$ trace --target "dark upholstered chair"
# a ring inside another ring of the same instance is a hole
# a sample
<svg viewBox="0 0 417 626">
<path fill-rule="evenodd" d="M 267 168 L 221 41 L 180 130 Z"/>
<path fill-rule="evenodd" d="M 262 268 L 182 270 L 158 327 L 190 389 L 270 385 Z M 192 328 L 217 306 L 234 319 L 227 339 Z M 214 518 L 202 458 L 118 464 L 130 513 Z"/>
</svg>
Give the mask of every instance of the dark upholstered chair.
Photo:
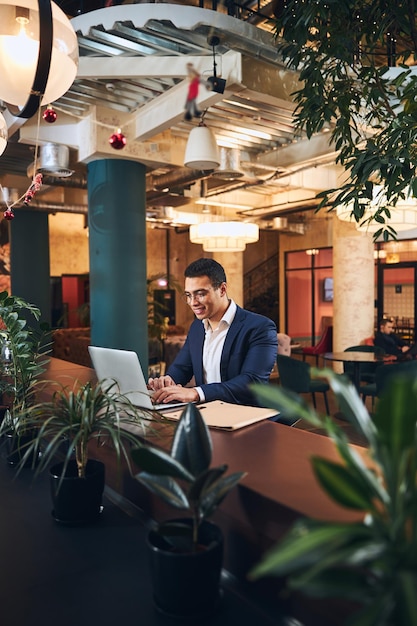
<svg viewBox="0 0 417 626">
<path fill-rule="evenodd" d="M 333 326 L 329 325 L 324 330 L 320 339 L 318 343 L 314 346 L 303 347 L 302 350 L 303 361 L 305 362 L 306 356 L 315 356 L 316 365 L 318 365 L 318 359 L 321 354 L 332 351 L 332 346 Z"/>
<path fill-rule="evenodd" d="M 381 362 L 369 363 L 360 363 L 360 382 L 369 383 L 375 382 L 375 377 L 376 369 L 382 365 L 382 360 Z M 358 345 L 354 346 L 351 346 L 345 349 L 345 352 L 364 352 L 373 353 L 378 356 L 382 357 L 385 353 L 383 349 L 377 346 L 365 345 Z M 344 363 L 344 373 L 349 376 L 350 379 L 353 380 L 353 364 L 349 363 Z"/>
<path fill-rule="evenodd" d="M 329 408 L 327 394 L 330 387 L 326 382 L 319 380 L 311 379 L 310 372 L 311 367 L 308 363 L 283 355 L 277 355 L 277 362 L 280 384 L 285 388 L 299 394 L 306 393 L 311 394 L 314 406 L 316 409 L 316 393 L 322 393 L 323 395 L 327 414 L 329 414 Z"/>
<path fill-rule="evenodd" d="M 371 397 L 374 402 L 375 397 L 380 398 L 381 395 L 389 382 L 391 378 L 399 375 L 404 376 L 417 377 L 417 360 L 413 360 L 397 363 L 386 364 L 377 368 L 375 375 L 375 382 L 366 384 L 361 386 L 360 390 L 364 403 L 369 395 Z"/>
</svg>

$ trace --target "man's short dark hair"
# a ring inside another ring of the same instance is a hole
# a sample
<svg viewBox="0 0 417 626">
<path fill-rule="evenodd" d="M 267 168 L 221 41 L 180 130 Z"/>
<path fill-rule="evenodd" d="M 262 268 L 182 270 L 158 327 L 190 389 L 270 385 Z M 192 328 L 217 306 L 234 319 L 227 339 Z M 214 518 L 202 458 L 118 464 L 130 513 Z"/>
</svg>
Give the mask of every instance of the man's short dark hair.
<svg viewBox="0 0 417 626">
<path fill-rule="evenodd" d="M 393 318 L 389 318 L 383 317 L 385 318 L 381 318 L 379 324 L 380 326 L 384 326 L 388 323 L 392 323 L 394 322 Z"/>
<path fill-rule="evenodd" d="M 213 259 L 209 258 L 201 258 L 194 261 L 188 265 L 184 272 L 184 276 L 187 278 L 193 278 L 203 276 L 207 276 L 210 280 L 212 285 L 219 285 L 224 282 L 226 282 L 226 275 L 223 266 Z"/>
</svg>

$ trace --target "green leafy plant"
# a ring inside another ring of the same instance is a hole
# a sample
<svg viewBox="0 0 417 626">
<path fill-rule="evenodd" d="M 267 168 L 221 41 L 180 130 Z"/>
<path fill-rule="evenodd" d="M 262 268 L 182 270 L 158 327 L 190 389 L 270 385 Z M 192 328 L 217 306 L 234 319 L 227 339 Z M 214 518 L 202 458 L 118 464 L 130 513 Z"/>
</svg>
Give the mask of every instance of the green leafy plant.
<svg viewBox="0 0 417 626">
<path fill-rule="evenodd" d="M 323 193 L 320 207 L 344 205 L 351 207 L 354 218 L 358 223 L 374 221 L 381 226 L 374 234 L 375 239 L 382 235 L 385 240 L 396 236 L 395 230 L 390 226 L 391 212 L 397 202 L 409 196 L 417 197 L 417 183 L 415 171 L 417 137 L 416 72 L 408 66 L 414 63 L 417 53 L 415 3 L 399 0 L 395 3 L 384 0 L 329 0 L 323 3 L 312 0 L 279 0 L 276 5 L 275 31 L 278 49 L 290 68 L 300 71 L 300 87 L 295 94 L 296 109 L 295 114 L 296 128 L 310 138 L 327 127 L 329 131 L 329 139 L 338 153 L 337 160 L 343 167 L 347 175 L 342 186 Z M 381 186 L 383 190 L 378 202 L 369 204 L 375 197 L 376 186 Z M 371 214 L 368 218 L 365 209 L 371 206 Z"/>
<path fill-rule="evenodd" d="M 244 472 L 237 472 L 225 476 L 228 466 L 222 465 L 211 469 L 210 465 L 212 458 L 212 442 L 208 428 L 197 407 L 191 403 L 186 406 L 176 426 L 170 453 L 155 447 L 145 445 L 132 450 L 132 458 L 142 471 L 134 477 L 163 500 L 174 508 L 187 511 L 191 515 L 193 522 L 191 527 L 180 522 L 171 521 L 159 525 L 158 531 L 167 540 L 178 535 L 185 535 L 192 544 L 193 550 L 197 549 L 199 528 L 202 521 L 210 517 L 228 493 L 244 476 Z"/>
<path fill-rule="evenodd" d="M 0 293 L 0 317 L 2 324 L 0 331 L 1 347 L 2 375 L 0 382 L 0 392 L 9 396 L 12 408 L 12 415 L 18 412 L 23 412 L 33 404 L 36 386 L 40 376 L 44 371 L 49 358 L 46 337 L 49 327 L 45 324 L 39 324 L 41 313 L 39 308 L 19 297 L 10 295 L 5 291 Z M 29 324 L 27 318 L 33 318 L 33 324 Z"/>
<path fill-rule="evenodd" d="M 94 439 L 98 445 L 111 444 L 115 452 L 118 464 L 124 457 L 130 468 L 130 444 L 137 446 L 139 441 L 138 435 L 131 430 L 132 426 L 140 427 L 143 434 L 157 418 L 156 412 L 135 407 L 126 396 L 117 392 L 115 382 L 103 381 L 96 384 L 90 382 L 71 388 L 59 385 L 53 393 L 51 400 L 34 405 L 30 411 L 18 413 L 15 417 L 18 426 L 21 419 L 27 429 L 33 429 L 34 435 L 30 442 L 21 447 L 21 467 L 29 458 L 37 459 L 35 473 L 40 473 L 66 449 L 63 470 L 64 474 L 69 462 L 75 456 L 79 478 L 85 477 L 87 462 L 91 454 L 90 444 Z M 0 436 L 9 430 L 5 421 L 0 429 Z"/>
<path fill-rule="evenodd" d="M 351 615 L 346 623 L 358 626 L 407 626 L 417 623 L 417 382 L 408 376 L 393 377 L 377 404 L 375 414 L 372 419 L 352 384 L 329 370 L 312 370 L 313 374 L 327 378 L 345 417 L 356 427 L 368 444 L 368 462 L 350 445 L 344 431 L 328 416 L 320 416 L 297 396 L 279 387 L 253 385 L 253 391 L 261 401 L 272 407 L 301 418 L 312 424 L 325 430 L 334 442 L 340 456 L 340 463 L 317 457 L 311 459 L 313 470 L 323 490 L 338 504 L 358 512 L 358 521 L 351 523 L 336 523 L 307 519 L 299 520 L 280 544 L 271 550 L 249 574 L 252 579 L 272 575 L 288 577 L 289 587 L 317 597 L 336 597 L 351 600 L 359 609 Z"/>
</svg>

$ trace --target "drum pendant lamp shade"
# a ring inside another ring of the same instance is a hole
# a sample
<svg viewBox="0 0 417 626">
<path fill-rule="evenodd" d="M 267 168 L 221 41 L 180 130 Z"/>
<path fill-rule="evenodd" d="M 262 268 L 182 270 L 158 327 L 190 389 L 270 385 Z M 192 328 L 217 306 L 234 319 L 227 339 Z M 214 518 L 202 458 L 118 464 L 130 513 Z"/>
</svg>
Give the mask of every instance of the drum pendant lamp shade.
<svg viewBox="0 0 417 626">
<path fill-rule="evenodd" d="M 211 130 L 203 124 L 192 129 L 189 136 L 185 152 L 184 165 L 193 169 L 202 170 L 209 170 L 216 169 L 220 164 L 219 153 L 215 137 Z"/>
<path fill-rule="evenodd" d="M 55 3 L 48 0 L 17 0 L 17 6 L 14 0 L 0 0 L 0 97 L 6 104 L 20 109 L 19 117 L 30 118 L 40 105 L 55 101 L 68 91 L 76 76 L 78 64 L 78 43 L 77 36 L 69 20 L 64 13 Z"/>
</svg>

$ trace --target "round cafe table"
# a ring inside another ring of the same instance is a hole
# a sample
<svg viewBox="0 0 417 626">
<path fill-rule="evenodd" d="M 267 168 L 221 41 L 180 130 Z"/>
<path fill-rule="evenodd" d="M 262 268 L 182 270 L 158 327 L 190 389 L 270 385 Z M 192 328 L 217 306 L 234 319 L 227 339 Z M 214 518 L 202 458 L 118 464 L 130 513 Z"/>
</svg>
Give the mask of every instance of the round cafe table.
<svg viewBox="0 0 417 626">
<path fill-rule="evenodd" d="M 353 365 L 353 383 L 359 391 L 360 385 L 360 367 L 361 363 L 383 363 L 387 360 L 385 356 L 377 355 L 372 352 L 348 351 L 343 351 L 339 352 L 327 352 L 322 355 L 325 361 L 349 363 Z"/>
</svg>

